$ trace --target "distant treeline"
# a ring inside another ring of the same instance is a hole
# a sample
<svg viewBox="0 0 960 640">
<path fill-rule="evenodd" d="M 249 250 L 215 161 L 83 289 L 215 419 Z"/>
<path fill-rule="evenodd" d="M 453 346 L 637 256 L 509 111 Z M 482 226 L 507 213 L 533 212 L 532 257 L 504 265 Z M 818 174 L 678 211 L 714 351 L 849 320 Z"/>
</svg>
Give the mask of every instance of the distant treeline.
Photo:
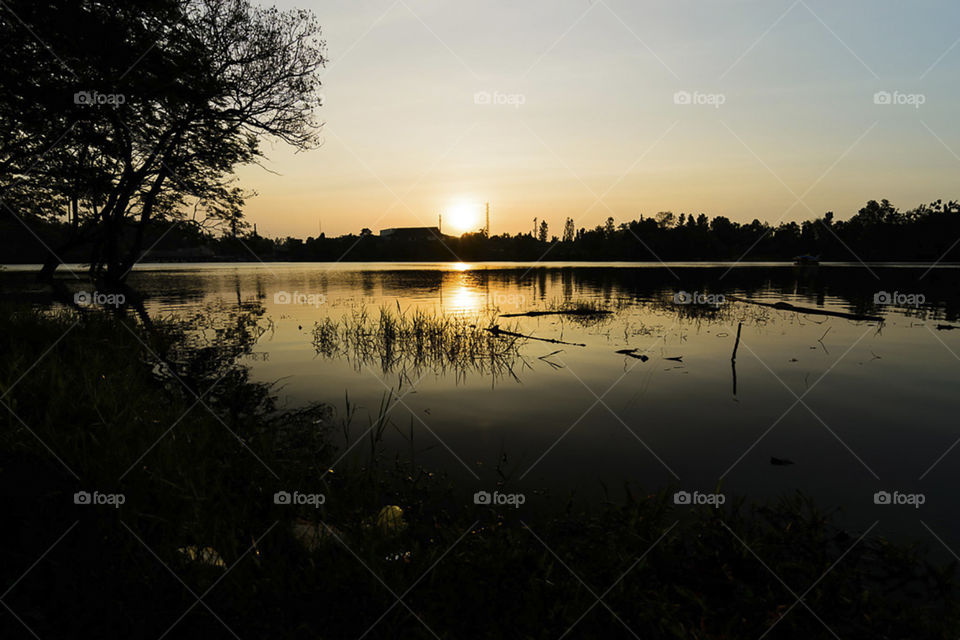
<svg viewBox="0 0 960 640">
<path fill-rule="evenodd" d="M 143 257 L 144 261 L 245 260 L 334 261 L 524 261 L 541 260 L 588 261 L 619 260 L 627 261 L 788 260 L 799 254 L 819 255 L 824 261 L 960 261 L 960 202 L 940 200 L 902 212 L 886 200 L 870 201 L 848 220 L 836 220 L 832 211 L 812 220 L 773 225 L 756 220 L 745 225 L 724 217 L 665 212 L 618 224 L 611 218 L 593 229 L 577 228 L 569 217 L 558 235 L 551 235 L 547 222 L 540 223 L 536 233 L 487 235 L 481 232 L 455 237 L 425 231 L 415 239 L 382 238 L 368 231 L 331 238 L 265 238 L 254 233 L 215 236 L 187 224 L 150 227 L 144 246 L 153 248 Z M 9 217 L 0 223 L 0 242 L 5 262 L 42 262 L 47 255 L 44 245 L 57 246 L 70 232 L 66 224 L 38 221 L 29 229 Z M 86 255 L 60 255 L 66 261 L 86 262 Z"/>
</svg>

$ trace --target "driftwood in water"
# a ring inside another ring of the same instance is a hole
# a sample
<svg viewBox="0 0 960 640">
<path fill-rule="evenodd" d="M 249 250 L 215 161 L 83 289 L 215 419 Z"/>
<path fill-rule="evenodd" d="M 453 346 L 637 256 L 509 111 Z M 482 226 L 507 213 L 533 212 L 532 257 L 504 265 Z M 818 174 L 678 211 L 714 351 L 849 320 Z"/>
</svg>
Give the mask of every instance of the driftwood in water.
<svg viewBox="0 0 960 640">
<path fill-rule="evenodd" d="M 526 339 L 535 340 L 551 343 L 585 347 L 586 344 L 575 343 L 554 339 L 536 337 L 506 330 L 500 329 L 499 325 L 494 325 L 491 327 L 486 328 L 486 330 L 495 336 L 504 336 L 517 337 Z"/>
<path fill-rule="evenodd" d="M 613 312 L 608 310 L 578 309 L 569 309 L 567 310 L 556 310 L 534 311 L 521 312 L 504 314 L 498 316 L 502 318 L 523 317 L 535 317 L 551 315 L 584 316 L 592 316 L 613 314 Z"/>
<path fill-rule="evenodd" d="M 773 303 L 760 302 L 728 295 L 726 299 L 775 309 L 813 315 L 818 315 L 834 317 L 858 321 L 870 321 L 883 322 L 883 318 L 879 316 L 875 316 L 842 312 L 806 307 L 800 307 L 784 301 Z"/>
<path fill-rule="evenodd" d="M 617 350 L 616 353 L 628 356 L 632 358 L 638 359 L 642 362 L 645 362 L 649 360 L 649 357 L 645 355 L 637 353 L 638 350 L 636 348 L 632 349 L 625 349 Z"/>
</svg>

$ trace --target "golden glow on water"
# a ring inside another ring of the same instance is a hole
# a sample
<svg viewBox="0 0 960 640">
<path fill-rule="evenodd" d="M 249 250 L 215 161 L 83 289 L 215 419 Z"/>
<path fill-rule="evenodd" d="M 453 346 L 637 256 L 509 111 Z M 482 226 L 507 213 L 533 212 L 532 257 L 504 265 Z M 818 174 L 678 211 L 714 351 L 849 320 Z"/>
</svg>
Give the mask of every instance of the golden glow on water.
<svg viewBox="0 0 960 640">
<path fill-rule="evenodd" d="M 671 265 L 680 281 L 660 266 L 575 264 L 473 264 L 250 264 L 148 265 L 134 272 L 132 285 L 149 300 L 151 314 L 185 316 L 235 313 L 238 297 L 247 306 L 262 303 L 272 326 L 246 360 L 252 380 L 271 384 L 283 378 L 281 400 L 293 408 L 319 402 L 338 408 L 348 402 L 376 411 L 389 384 L 406 394 L 392 419 L 403 432 L 386 429 L 383 450 L 403 456 L 414 446 L 423 465 L 461 474 L 463 468 L 449 453 L 453 451 L 481 473 L 494 471 L 508 452 L 519 476 L 548 451 L 528 477 L 556 492 L 583 492 L 599 478 L 658 487 L 674 478 L 650 450 L 690 485 L 714 486 L 718 475 L 729 471 L 724 488 L 773 496 L 802 490 L 840 507 L 861 521 L 872 521 L 875 478 L 825 431 L 811 432 L 809 415 L 790 411 L 753 450 L 757 438 L 788 406 L 779 378 L 796 388 L 827 374 L 830 384 L 818 385 L 823 422 L 845 426 L 844 435 L 876 470 L 894 465 L 908 441 L 922 471 L 952 442 L 943 426 L 955 412 L 956 361 L 943 344 L 956 338 L 957 331 L 930 336 L 931 326 L 918 323 L 917 310 L 884 306 L 884 330 L 837 318 L 801 318 L 794 312 L 731 301 L 717 309 L 675 303 L 678 290 L 720 292 L 770 303 L 784 301 L 800 306 L 847 312 L 871 301 L 876 280 L 861 265 L 823 266 L 814 277 L 787 265 Z M 482 329 L 492 324 L 532 337 L 565 342 L 555 345 L 528 338 L 509 370 L 472 363 L 490 361 L 465 353 L 466 365 L 453 365 L 448 358 L 414 365 L 399 351 L 372 350 L 369 354 L 325 355 L 314 344 L 314 324 L 329 318 L 338 324 L 364 308 L 374 324 L 382 306 L 395 313 L 451 314 Z M 940 285 L 926 283 L 928 321 L 953 324 L 957 298 L 945 275 Z M 554 315 L 496 318 L 492 315 L 581 305 L 598 305 L 612 312 L 595 320 Z M 911 291 L 924 268 L 875 266 L 889 290 Z M 936 468 L 944 496 L 957 484 L 956 473 L 941 465 Z M 769 465 L 771 456 L 798 461 L 783 474 Z M 31 291 L 33 279 L 10 270 L 2 279 L 22 278 L 24 291 Z M 730 360 L 741 321 L 743 331 L 734 370 Z M 938 517 L 960 519 L 944 498 Z M 824 482 L 825 469 L 837 472 L 838 482 Z M 607 409 L 594 406 L 602 389 Z M 416 433 L 413 446 L 405 433 L 409 424 Z M 863 422 L 864 406 L 870 410 L 870 422 Z"/>
<path fill-rule="evenodd" d="M 482 291 L 475 287 L 472 287 L 466 284 L 460 284 L 454 288 L 450 294 L 445 293 L 443 301 L 443 307 L 444 311 L 454 313 L 470 313 L 482 311 L 486 304 L 486 298 Z"/>
</svg>

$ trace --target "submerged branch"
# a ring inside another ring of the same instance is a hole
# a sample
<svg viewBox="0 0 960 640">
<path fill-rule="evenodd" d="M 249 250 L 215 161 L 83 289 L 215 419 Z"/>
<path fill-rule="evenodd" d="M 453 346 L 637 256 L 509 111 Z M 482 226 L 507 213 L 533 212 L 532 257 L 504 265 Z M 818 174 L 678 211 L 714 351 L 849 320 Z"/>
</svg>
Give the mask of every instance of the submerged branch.
<svg viewBox="0 0 960 640">
<path fill-rule="evenodd" d="M 857 321 L 866 321 L 883 322 L 883 318 L 879 316 L 842 312 L 806 307 L 800 307 L 784 301 L 773 303 L 761 302 L 737 297 L 730 295 L 726 295 L 727 300 L 740 302 L 765 307 L 781 310 L 807 314 L 842 318 Z"/>
<path fill-rule="evenodd" d="M 493 325 L 485 330 L 489 332 L 494 336 L 508 336 L 557 344 L 562 344 L 572 346 L 578 346 L 585 347 L 587 344 L 569 342 L 556 339 L 542 338 L 511 331 L 500 329 L 498 325 Z"/>
</svg>

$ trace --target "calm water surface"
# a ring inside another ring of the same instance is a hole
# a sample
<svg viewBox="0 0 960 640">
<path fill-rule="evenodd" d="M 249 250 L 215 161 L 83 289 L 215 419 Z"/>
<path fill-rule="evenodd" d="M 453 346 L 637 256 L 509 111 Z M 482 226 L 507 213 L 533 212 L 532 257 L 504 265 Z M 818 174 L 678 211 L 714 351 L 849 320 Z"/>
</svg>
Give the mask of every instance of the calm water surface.
<svg viewBox="0 0 960 640">
<path fill-rule="evenodd" d="M 602 499 L 606 487 L 618 499 L 626 482 L 637 492 L 669 486 L 688 491 L 710 491 L 761 499 L 800 489 L 825 506 L 840 508 L 851 527 L 863 529 L 879 519 L 878 533 L 934 541 L 926 526 L 960 550 L 960 519 L 954 490 L 960 486 L 958 403 L 960 330 L 950 331 L 960 311 L 956 266 L 836 265 L 803 270 L 779 264 L 741 266 L 672 264 L 668 266 L 521 264 L 289 264 L 141 265 L 129 282 L 147 296 L 150 315 L 187 314 L 259 299 L 273 325 L 248 362 L 256 381 L 274 382 L 285 407 L 325 401 L 344 414 L 346 396 L 358 409 L 352 424 L 357 435 L 369 425 L 390 388 L 403 398 L 393 406 L 385 447 L 407 456 L 412 446 L 420 463 L 446 471 L 467 490 L 492 489 L 501 478 L 529 496 L 525 508 L 562 505 L 570 495 L 584 504 Z M 554 315 L 502 319 L 497 322 L 533 336 L 583 344 L 579 346 L 527 341 L 507 372 L 319 355 L 312 345 L 313 324 L 327 317 L 340 318 L 362 307 L 375 314 L 382 305 L 407 311 L 417 308 L 488 322 L 492 313 L 514 313 L 582 301 L 598 304 L 614 313 L 589 321 Z M 677 292 L 695 292 L 884 317 L 882 323 L 800 313 L 727 300 L 715 306 L 675 304 Z M 41 291 L 19 268 L 9 268 L 0 278 L 5 296 Z M 924 506 L 874 505 L 875 491 L 925 494 Z M 876 305 L 876 293 L 899 294 L 900 304 Z M 739 322 L 743 323 L 735 371 L 730 361 Z M 615 352 L 628 347 L 647 357 L 645 361 Z M 771 457 L 793 460 L 794 465 L 772 466 Z M 64 283 L 76 290 L 86 287 L 65 276 Z"/>
</svg>

